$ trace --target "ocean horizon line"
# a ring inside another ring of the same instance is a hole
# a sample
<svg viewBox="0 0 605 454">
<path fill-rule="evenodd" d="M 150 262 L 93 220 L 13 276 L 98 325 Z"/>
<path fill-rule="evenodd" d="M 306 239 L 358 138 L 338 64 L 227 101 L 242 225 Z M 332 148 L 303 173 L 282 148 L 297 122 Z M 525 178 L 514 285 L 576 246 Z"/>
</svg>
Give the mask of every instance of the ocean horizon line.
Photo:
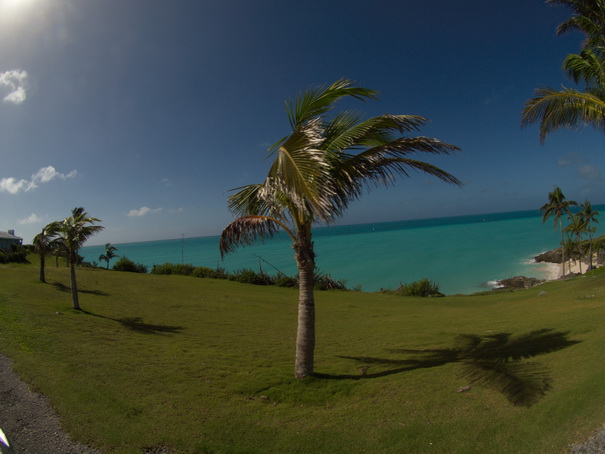
<svg viewBox="0 0 605 454">
<path fill-rule="evenodd" d="M 354 228 L 357 227 L 361 228 L 372 225 L 378 226 L 390 224 L 411 224 L 404 227 L 413 229 L 416 223 L 420 224 L 417 227 L 421 228 L 426 226 L 426 222 L 432 221 L 436 223 L 443 220 L 466 219 L 481 217 L 490 217 L 485 219 L 471 222 L 490 222 L 514 218 L 536 217 L 540 216 L 539 209 L 532 210 L 528 210 L 508 211 L 447 216 L 434 216 L 423 218 L 404 219 L 387 221 L 375 221 L 345 224 L 322 224 L 314 225 L 313 234 L 318 230 L 322 230 Z M 196 239 L 220 237 L 220 233 L 217 234 L 175 237 L 171 238 L 161 238 L 149 240 L 133 241 L 111 242 L 110 244 L 117 246 L 121 245 L 150 243 L 168 241 L 178 241 L 190 239 Z M 88 244 L 83 248 L 104 246 L 107 242 Z M 600 206 L 605 210 L 605 204 L 600 205 L 594 205 L 595 210 Z M 455 222 L 455 224 L 463 224 L 466 222 Z"/>
</svg>

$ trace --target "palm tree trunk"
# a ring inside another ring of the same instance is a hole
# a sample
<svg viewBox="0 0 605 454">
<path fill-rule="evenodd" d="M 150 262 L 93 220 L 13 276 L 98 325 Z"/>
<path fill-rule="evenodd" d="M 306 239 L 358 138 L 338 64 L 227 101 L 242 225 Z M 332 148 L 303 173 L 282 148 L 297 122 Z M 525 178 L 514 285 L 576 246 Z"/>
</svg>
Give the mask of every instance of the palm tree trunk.
<svg viewBox="0 0 605 454">
<path fill-rule="evenodd" d="M 70 281 L 73 307 L 76 311 L 81 309 L 79 303 L 77 284 L 76 280 L 75 267 L 76 265 L 75 254 L 71 254 L 70 267 Z"/>
<path fill-rule="evenodd" d="M 315 267 L 313 246 L 310 233 L 302 229 L 302 233 L 299 229 L 298 240 L 294 246 L 296 259 L 299 271 L 299 294 L 298 317 L 295 363 L 295 378 L 301 379 L 313 374 L 314 368 L 315 324 L 314 281 L 314 271 Z"/>
<path fill-rule="evenodd" d="M 40 254 L 40 266 L 39 279 L 42 283 L 46 283 L 45 278 L 45 254 Z"/>
<path fill-rule="evenodd" d="M 559 219 L 560 223 L 561 237 L 561 242 L 562 262 L 562 273 L 561 277 L 563 278 L 565 275 L 565 253 L 564 236 L 562 224 L 562 220 L 560 219 Z"/>
<path fill-rule="evenodd" d="M 589 270 L 592 270 L 593 266 L 593 242 L 592 233 L 590 233 L 589 236 Z"/>
</svg>

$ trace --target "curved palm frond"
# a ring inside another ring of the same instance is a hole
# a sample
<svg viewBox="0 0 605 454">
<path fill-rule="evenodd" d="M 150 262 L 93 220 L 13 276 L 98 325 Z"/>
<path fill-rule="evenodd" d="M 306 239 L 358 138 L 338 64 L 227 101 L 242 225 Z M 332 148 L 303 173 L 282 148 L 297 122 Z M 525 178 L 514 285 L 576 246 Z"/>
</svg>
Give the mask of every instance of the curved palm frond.
<svg viewBox="0 0 605 454">
<path fill-rule="evenodd" d="M 522 127 L 540 121 L 540 142 L 544 143 L 547 134 L 565 127 L 575 130 L 579 129 L 583 126 L 590 125 L 597 129 L 605 130 L 605 100 L 592 94 L 566 88 L 560 91 L 548 88 L 535 90 L 537 95 L 526 103 L 522 116 Z"/>
<path fill-rule="evenodd" d="M 287 199 L 289 210 L 302 216 L 310 215 L 326 220 L 330 220 L 332 215 L 330 201 L 332 183 L 329 166 L 325 159 L 325 151 L 321 148 L 323 141 L 323 129 L 320 117 L 313 119 L 298 127 L 277 150 L 276 157 L 269 171 L 267 179 L 263 185 L 267 195 L 281 194 Z M 259 194 L 263 194 L 262 189 Z"/>
<path fill-rule="evenodd" d="M 605 82 L 605 61 L 592 50 L 588 49 L 584 49 L 578 54 L 571 54 L 566 57 L 563 67 L 571 78 L 577 83 L 583 79 L 590 88 L 594 83 L 598 87 L 603 87 Z"/>
<path fill-rule="evenodd" d="M 582 47 L 588 48 L 603 45 L 605 33 L 605 1 L 601 0 L 546 0 L 546 4 L 554 4 L 564 6 L 571 8 L 574 14 L 571 18 L 559 25 L 557 29 L 557 34 L 562 34 L 571 31 L 578 31 L 584 33 L 586 37 Z"/>
<path fill-rule="evenodd" d="M 396 115 L 388 114 L 371 118 L 361 121 L 359 116 L 348 112 L 344 112 L 327 125 L 325 135 L 326 139 L 322 148 L 329 151 L 340 151 L 352 148 L 383 145 L 394 140 L 392 132 L 404 133 L 418 130 L 428 123 L 428 119 L 420 116 L 410 115 Z"/>
<path fill-rule="evenodd" d="M 250 245 L 274 236 L 277 231 L 279 231 L 279 227 L 283 228 L 294 241 L 294 236 L 288 227 L 277 219 L 266 216 L 243 216 L 233 221 L 225 228 L 221 234 L 219 246 L 222 258 L 228 253 L 236 250 L 240 246 Z"/>
<path fill-rule="evenodd" d="M 341 78 L 329 86 L 323 86 L 300 93 L 295 99 L 286 101 L 286 109 L 290 124 L 293 129 L 313 118 L 318 117 L 332 110 L 336 102 L 345 97 L 352 97 L 360 100 L 371 99 L 376 99 L 377 95 L 377 91 L 361 87 L 353 86 L 354 82 L 345 78 Z"/>
</svg>

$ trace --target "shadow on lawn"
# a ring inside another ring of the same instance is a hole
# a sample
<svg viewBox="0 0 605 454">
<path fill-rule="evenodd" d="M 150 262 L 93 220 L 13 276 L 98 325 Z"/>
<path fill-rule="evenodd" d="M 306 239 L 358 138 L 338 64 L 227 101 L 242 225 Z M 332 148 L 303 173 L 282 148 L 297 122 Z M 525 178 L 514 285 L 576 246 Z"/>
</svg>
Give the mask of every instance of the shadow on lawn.
<svg viewBox="0 0 605 454">
<path fill-rule="evenodd" d="M 86 290 L 78 289 L 78 293 L 92 294 L 100 296 L 110 296 L 110 294 L 100 290 Z M 54 282 L 52 285 L 59 290 L 63 292 L 70 292 L 71 288 L 62 283 L 58 282 Z"/>
<path fill-rule="evenodd" d="M 89 315 L 114 321 L 119 323 L 133 331 L 144 334 L 172 334 L 179 333 L 183 328 L 179 326 L 175 326 L 156 324 L 144 323 L 141 317 L 132 317 L 114 318 L 101 315 L 85 310 L 81 310 L 80 312 Z"/>
<path fill-rule="evenodd" d="M 546 368 L 537 363 L 521 362 L 526 359 L 564 349 L 580 342 L 568 339 L 568 332 L 557 332 L 550 329 L 541 329 L 525 334 L 514 336 L 510 333 L 499 333 L 487 336 L 468 334 L 456 336 L 453 348 L 416 350 L 408 349 L 396 349 L 386 350 L 392 353 L 407 355 L 406 359 L 339 356 L 342 358 L 354 360 L 363 365 L 360 369 L 361 375 L 314 374 L 317 378 L 336 379 L 372 379 L 418 369 L 435 367 L 451 363 L 459 363 L 463 366 L 462 375 L 471 384 L 488 386 L 500 392 L 514 405 L 529 407 L 538 401 L 551 387 L 551 379 Z M 368 374 L 369 369 L 376 366 L 388 369 Z"/>
</svg>

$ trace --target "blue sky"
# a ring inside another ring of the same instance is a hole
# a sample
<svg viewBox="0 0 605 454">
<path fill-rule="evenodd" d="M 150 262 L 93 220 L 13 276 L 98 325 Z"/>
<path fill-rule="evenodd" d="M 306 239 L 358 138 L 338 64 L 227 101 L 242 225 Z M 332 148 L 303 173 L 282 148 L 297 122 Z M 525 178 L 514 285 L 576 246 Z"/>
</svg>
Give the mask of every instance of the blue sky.
<svg viewBox="0 0 605 454">
<path fill-rule="evenodd" d="M 0 230 L 12 229 L 27 242 L 49 222 L 65 218 L 75 206 L 82 206 L 107 228 L 88 243 L 97 244 L 215 235 L 234 218 L 225 203 L 230 189 L 263 180 L 269 167 L 265 149 L 289 132 L 283 101 L 305 89 L 346 77 L 380 92 L 380 100 L 342 104 L 371 116 L 385 113 L 425 115 L 432 122 L 418 133 L 458 145 L 463 151 L 449 157 L 418 156 L 441 167 L 465 182 L 459 189 L 419 174 L 399 181 L 393 188 L 373 190 L 354 203 L 338 223 L 344 224 L 533 209 L 542 205 L 555 184 L 571 199 L 605 203 L 605 155 L 603 134 L 592 130 L 556 132 L 540 146 L 537 126 L 520 129 L 522 107 L 537 87 L 573 85 L 560 68 L 566 55 L 580 50 L 581 34 L 556 35 L 555 28 L 571 14 L 565 8 L 548 6 L 541 0 L 488 1 L 484 0 L 378 0 L 374 2 L 351 0 L 291 2 L 277 0 L 0 0 Z"/>
</svg>

